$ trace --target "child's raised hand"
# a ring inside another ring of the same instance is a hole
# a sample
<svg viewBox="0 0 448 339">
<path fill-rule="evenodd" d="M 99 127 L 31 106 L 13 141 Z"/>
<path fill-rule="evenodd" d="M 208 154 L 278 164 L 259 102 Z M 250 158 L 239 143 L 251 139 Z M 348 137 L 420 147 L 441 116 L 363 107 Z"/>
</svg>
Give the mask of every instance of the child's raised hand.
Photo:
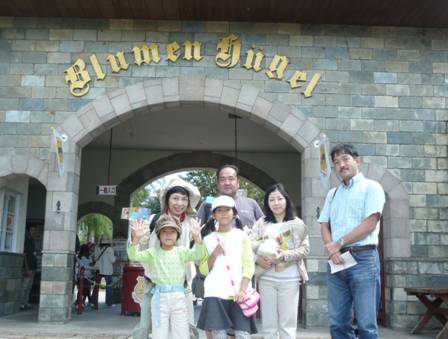
<svg viewBox="0 0 448 339">
<path fill-rule="evenodd" d="M 191 222 L 189 226 L 190 231 L 195 242 L 200 242 L 201 240 L 201 228 L 198 219 L 191 219 Z"/>
<path fill-rule="evenodd" d="M 129 225 L 131 229 L 131 232 L 133 243 L 137 243 L 149 230 L 149 220 L 138 218 L 140 219 L 137 219 L 129 220 Z"/>
</svg>

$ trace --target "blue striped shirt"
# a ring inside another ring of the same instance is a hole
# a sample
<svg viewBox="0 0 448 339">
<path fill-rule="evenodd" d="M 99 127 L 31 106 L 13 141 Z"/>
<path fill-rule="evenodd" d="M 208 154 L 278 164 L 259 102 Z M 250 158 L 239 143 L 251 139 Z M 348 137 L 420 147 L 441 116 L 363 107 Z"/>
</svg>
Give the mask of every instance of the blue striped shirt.
<svg viewBox="0 0 448 339">
<path fill-rule="evenodd" d="M 336 188 L 331 189 L 327 195 L 323 209 L 318 221 L 321 223 L 330 223 L 332 240 L 335 241 L 346 235 L 359 225 L 367 218 L 373 214 L 382 212 L 385 201 L 385 195 L 381 186 L 378 182 L 365 178 L 361 172 L 351 179 L 348 185 L 342 182 L 335 193 Z M 349 246 L 378 245 L 379 221 L 374 231 L 362 239 L 354 243 Z"/>
</svg>

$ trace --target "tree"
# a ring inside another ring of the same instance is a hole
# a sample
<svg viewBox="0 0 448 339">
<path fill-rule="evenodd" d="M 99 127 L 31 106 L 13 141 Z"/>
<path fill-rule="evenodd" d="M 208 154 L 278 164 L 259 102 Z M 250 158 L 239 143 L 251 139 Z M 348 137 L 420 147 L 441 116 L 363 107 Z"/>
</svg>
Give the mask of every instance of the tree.
<svg viewBox="0 0 448 339">
<path fill-rule="evenodd" d="M 214 170 L 206 169 L 200 169 L 196 170 L 190 170 L 180 177 L 183 179 L 197 187 L 201 194 L 201 199 L 198 205 L 199 206 L 208 195 L 214 197 L 219 194 L 217 188 L 216 179 L 216 175 Z"/>
<path fill-rule="evenodd" d="M 131 207 L 143 207 L 151 209 L 151 213 L 159 213 L 161 208 L 159 199 L 160 189 L 154 189 L 152 195 L 147 186 L 142 186 L 137 190 L 132 193 L 131 198 Z"/>
<path fill-rule="evenodd" d="M 80 242 L 85 243 L 92 241 L 96 243 L 99 242 L 100 238 L 103 237 L 107 239 L 112 239 L 113 232 L 113 228 L 112 221 L 107 217 L 103 215 L 96 213 L 92 213 L 85 216 L 80 220 L 79 229 L 79 234 Z"/>
</svg>

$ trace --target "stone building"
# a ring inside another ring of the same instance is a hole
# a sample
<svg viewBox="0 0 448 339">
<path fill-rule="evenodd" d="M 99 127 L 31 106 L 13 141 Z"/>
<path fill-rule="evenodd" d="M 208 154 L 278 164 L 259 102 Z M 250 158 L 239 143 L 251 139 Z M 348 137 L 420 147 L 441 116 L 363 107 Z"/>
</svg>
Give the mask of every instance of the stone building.
<svg viewBox="0 0 448 339">
<path fill-rule="evenodd" d="M 306 261 L 311 278 L 302 293 L 303 323 L 308 326 L 326 325 L 326 263 L 316 216 L 326 193 L 319 180 L 319 150 L 313 144 L 324 132 L 332 143 L 354 143 L 362 155 L 364 175 L 381 183 L 388 197 L 382 221 L 384 289 L 383 321 L 391 327 L 410 327 L 424 310 L 415 300 L 406 296 L 404 287 L 448 286 L 448 162 L 447 158 L 448 32 L 447 5 L 436 1 L 433 8 L 394 5 L 385 0 L 363 2 L 367 8 L 358 8 L 355 2 L 320 1 L 314 10 L 300 10 L 306 6 L 305 1 L 262 2 L 265 6 L 251 8 L 248 1 L 232 2 L 190 7 L 183 0 L 166 7 L 149 8 L 148 1 L 124 1 L 112 8 L 109 2 L 93 0 L 79 7 L 77 1 L 33 1 L 35 8 L 28 8 L 22 0 L 0 5 L 0 287 L 0 315 L 18 312 L 25 224 L 40 224 L 43 236 L 39 311 L 39 321 L 70 321 L 71 315 L 73 258 L 78 219 L 91 212 L 103 213 L 114 222 L 114 238 L 126 237 L 128 227 L 120 218 L 121 208 L 129 205 L 130 194 L 148 181 L 179 170 L 202 167 L 217 168 L 220 164 L 235 161 L 241 167 L 241 175 L 263 188 L 279 180 L 290 190 L 302 218 L 310 226 L 312 253 Z M 64 172 L 60 174 L 52 130 L 67 138 L 63 143 Z M 97 196 L 96 186 L 109 183 L 117 186 L 117 196 Z"/>
</svg>

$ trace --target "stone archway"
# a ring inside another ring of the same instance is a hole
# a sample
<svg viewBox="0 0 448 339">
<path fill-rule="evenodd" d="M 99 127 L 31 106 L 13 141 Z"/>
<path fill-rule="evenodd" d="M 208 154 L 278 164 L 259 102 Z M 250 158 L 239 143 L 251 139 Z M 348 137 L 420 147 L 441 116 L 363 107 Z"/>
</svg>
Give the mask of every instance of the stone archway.
<svg viewBox="0 0 448 339">
<path fill-rule="evenodd" d="M 321 131 L 295 107 L 271 100 L 267 94 L 249 84 L 237 85 L 220 80 L 201 77 L 174 77 L 154 79 L 120 89 L 110 93 L 93 101 L 65 120 L 57 129 L 68 136 L 66 151 L 66 177 L 58 178 L 54 170 L 48 171 L 48 181 L 58 183 L 48 189 L 53 199 L 47 206 L 47 216 L 51 216 L 52 223 L 46 227 L 46 244 L 45 263 L 50 269 L 62 270 L 72 266 L 76 229 L 78 193 L 82 148 L 103 132 L 138 114 L 149 114 L 153 111 L 173 107 L 180 107 L 195 104 L 209 107 L 249 119 L 264 126 L 273 133 L 279 136 L 300 152 L 302 156 L 301 185 L 301 193 L 302 218 L 309 227 L 311 244 L 315 250 L 311 259 L 312 265 L 318 267 L 323 255 L 316 217 L 316 208 L 322 205 L 325 193 L 319 182 L 319 151 L 312 144 Z M 70 303 L 67 297 L 71 288 L 71 278 L 56 282 L 49 276 L 45 282 L 45 289 L 41 291 L 41 303 L 39 317 L 40 321 L 68 321 L 70 317 Z M 312 300 L 314 311 L 325 314 L 321 300 Z M 56 201 L 60 203 L 60 210 L 56 213 Z M 320 286 L 311 286 L 307 288 L 316 290 Z M 65 294 L 57 294 L 56 290 L 63 290 Z M 54 153 L 51 160 L 54 163 Z"/>
<path fill-rule="evenodd" d="M 37 179 L 41 184 L 47 187 L 48 175 L 48 163 L 30 155 L 9 155 L 7 156 L 0 156 L 0 187 L 4 184 L 6 179 L 2 177 L 6 177 L 12 175 L 26 175 L 33 178 Z"/>
<path fill-rule="evenodd" d="M 53 198 L 47 206 L 46 216 L 52 217 L 52 223 L 46 226 L 44 260 L 49 269 L 62 269 L 72 266 L 76 229 L 78 193 L 81 159 L 81 149 L 106 130 L 138 114 L 170 107 L 181 107 L 192 103 L 211 106 L 222 111 L 244 117 L 262 125 L 285 140 L 302 153 L 302 218 L 310 225 L 315 224 L 315 208 L 323 198 L 324 192 L 313 187 L 313 180 L 317 180 L 319 171 L 317 166 L 319 155 L 313 145 L 313 141 L 319 134 L 319 129 L 298 110 L 288 105 L 272 100 L 260 90 L 250 85 L 238 85 L 227 83 L 223 80 L 200 77 L 174 77 L 150 80 L 115 91 L 93 101 L 68 118 L 56 130 L 67 135 L 66 150 L 64 155 L 66 160 L 66 175 L 60 179 L 54 170 L 49 170 L 48 179 L 58 183 L 47 191 Z M 50 276 L 43 277 L 45 289 L 41 291 L 40 321 L 67 321 L 71 318 L 70 305 L 67 295 L 71 289 L 71 278 L 56 282 Z M 67 291 L 63 294 L 54 293 L 55 289 Z M 50 164 L 54 162 L 54 154 L 51 154 Z"/>
<path fill-rule="evenodd" d="M 107 217 L 112 221 L 114 221 L 114 207 L 109 204 L 102 202 L 92 201 L 94 202 L 88 202 L 84 203 L 78 207 L 78 211 L 77 218 L 78 220 L 87 215 L 93 213 L 98 213 L 103 215 Z"/>
</svg>

